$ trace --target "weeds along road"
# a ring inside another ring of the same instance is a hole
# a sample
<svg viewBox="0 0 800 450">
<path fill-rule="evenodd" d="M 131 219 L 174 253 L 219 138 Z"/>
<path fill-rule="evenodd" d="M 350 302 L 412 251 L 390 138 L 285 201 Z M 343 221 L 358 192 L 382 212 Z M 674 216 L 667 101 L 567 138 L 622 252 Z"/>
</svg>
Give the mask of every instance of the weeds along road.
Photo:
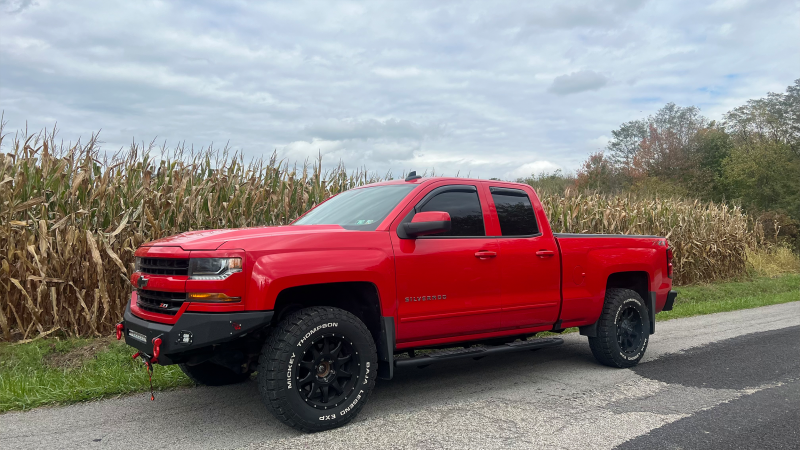
<svg viewBox="0 0 800 450">
<path fill-rule="evenodd" d="M 307 436 L 279 424 L 262 405 L 254 382 L 223 388 L 204 387 L 159 393 L 153 403 L 146 394 L 63 407 L 0 415 L 0 446 L 10 449 L 55 448 L 329 448 L 590 448 L 796 448 L 800 433 L 800 301 L 786 304 L 658 323 L 644 361 L 632 370 L 609 369 L 595 363 L 585 338 L 575 334 L 565 336 L 566 345 L 545 350 L 447 363 L 423 369 L 406 369 L 396 372 L 396 379 L 378 384 L 370 400 L 357 419 L 345 428 Z"/>
</svg>

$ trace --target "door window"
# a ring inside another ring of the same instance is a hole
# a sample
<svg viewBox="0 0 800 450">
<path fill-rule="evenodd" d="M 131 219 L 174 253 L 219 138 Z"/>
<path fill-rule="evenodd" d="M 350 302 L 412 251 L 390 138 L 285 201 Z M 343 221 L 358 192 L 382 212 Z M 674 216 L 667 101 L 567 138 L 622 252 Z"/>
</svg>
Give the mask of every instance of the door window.
<svg viewBox="0 0 800 450">
<path fill-rule="evenodd" d="M 518 189 L 500 188 L 493 187 L 490 188 L 497 212 L 501 229 L 502 236 L 528 236 L 538 234 L 539 232 L 533 208 L 530 200 L 527 194 L 523 191 Z"/>
<path fill-rule="evenodd" d="M 454 189 L 439 193 L 426 202 L 418 211 L 422 212 L 435 211 L 443 211 L 449 213 L 451 220 L 451 231 L 432 235 L 432 237 L 448 236 L 469 237 L 485 236 L 485 231 L 482 211 L 478 194 L 474 187 L 464 186 L 470 190 Z"/>
</svg>

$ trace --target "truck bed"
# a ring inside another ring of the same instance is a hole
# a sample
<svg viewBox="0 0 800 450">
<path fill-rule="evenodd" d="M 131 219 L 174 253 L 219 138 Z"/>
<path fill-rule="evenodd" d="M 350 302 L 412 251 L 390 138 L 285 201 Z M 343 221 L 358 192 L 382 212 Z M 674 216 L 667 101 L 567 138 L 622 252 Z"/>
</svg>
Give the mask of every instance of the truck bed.
<svg viewBox="0 0 800 450">
<path fill-rule="evenodd" d="M 656 292 L 655 313 L 663 308 L 671 285 L 666 278 L 666 266 L 665 247 L 667 243 L 664 237 L 644 235 L 622 235 L 553 233 L 561 253 L 562 303 L 561 321 L 563 327 L 577 326 L 593 323 L 599 318 L 603 305 L 606 285 L 610 275 L 619 272 L 634 272 L 640 275 L 640 279 L 631 279 L 632 289 L 636 283 L 641 285 L 637 291 Z M 647 295 L 643 300 L 651 301 Z"/>
</svg>

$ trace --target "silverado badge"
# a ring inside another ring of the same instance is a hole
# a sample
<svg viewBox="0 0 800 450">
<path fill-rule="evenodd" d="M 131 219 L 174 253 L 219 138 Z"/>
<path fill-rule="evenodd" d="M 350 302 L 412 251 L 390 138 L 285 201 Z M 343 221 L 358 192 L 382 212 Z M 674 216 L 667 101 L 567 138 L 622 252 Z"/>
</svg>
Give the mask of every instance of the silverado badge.
<svg viewBox="0 0 800 450">
<path fill-rule="evenodd" d="M 430 301 L 428 300 L 442 300 L 447 298 L 446 295 L 429 295 L 429 296 L 407 297 L 405 297 L 405 302 Z"/>
</svg>

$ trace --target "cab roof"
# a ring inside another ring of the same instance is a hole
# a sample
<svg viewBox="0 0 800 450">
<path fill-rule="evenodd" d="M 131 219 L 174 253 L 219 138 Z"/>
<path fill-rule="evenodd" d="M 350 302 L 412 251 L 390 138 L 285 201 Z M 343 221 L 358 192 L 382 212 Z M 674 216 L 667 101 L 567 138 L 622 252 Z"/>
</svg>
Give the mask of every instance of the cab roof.
<svg viewBox="0 0 800 450">
<path fill-rule="evenodd" d="M 477 182 L 484 182 L 491 181 L 499 183 L 523 186 L 528 186 L 528 185 L 521 183 L 506 181 L 469 178 L 455 177 L 423 177 L 407 181 L 403 179 L 399 179 L 372 183 L 358 187 L 358 188 L 387 185 L 397 185 L 410 184 L 423 185 L 439 181 L 457 181 L 462 182 L 466 181 Z"/>
</svg>

